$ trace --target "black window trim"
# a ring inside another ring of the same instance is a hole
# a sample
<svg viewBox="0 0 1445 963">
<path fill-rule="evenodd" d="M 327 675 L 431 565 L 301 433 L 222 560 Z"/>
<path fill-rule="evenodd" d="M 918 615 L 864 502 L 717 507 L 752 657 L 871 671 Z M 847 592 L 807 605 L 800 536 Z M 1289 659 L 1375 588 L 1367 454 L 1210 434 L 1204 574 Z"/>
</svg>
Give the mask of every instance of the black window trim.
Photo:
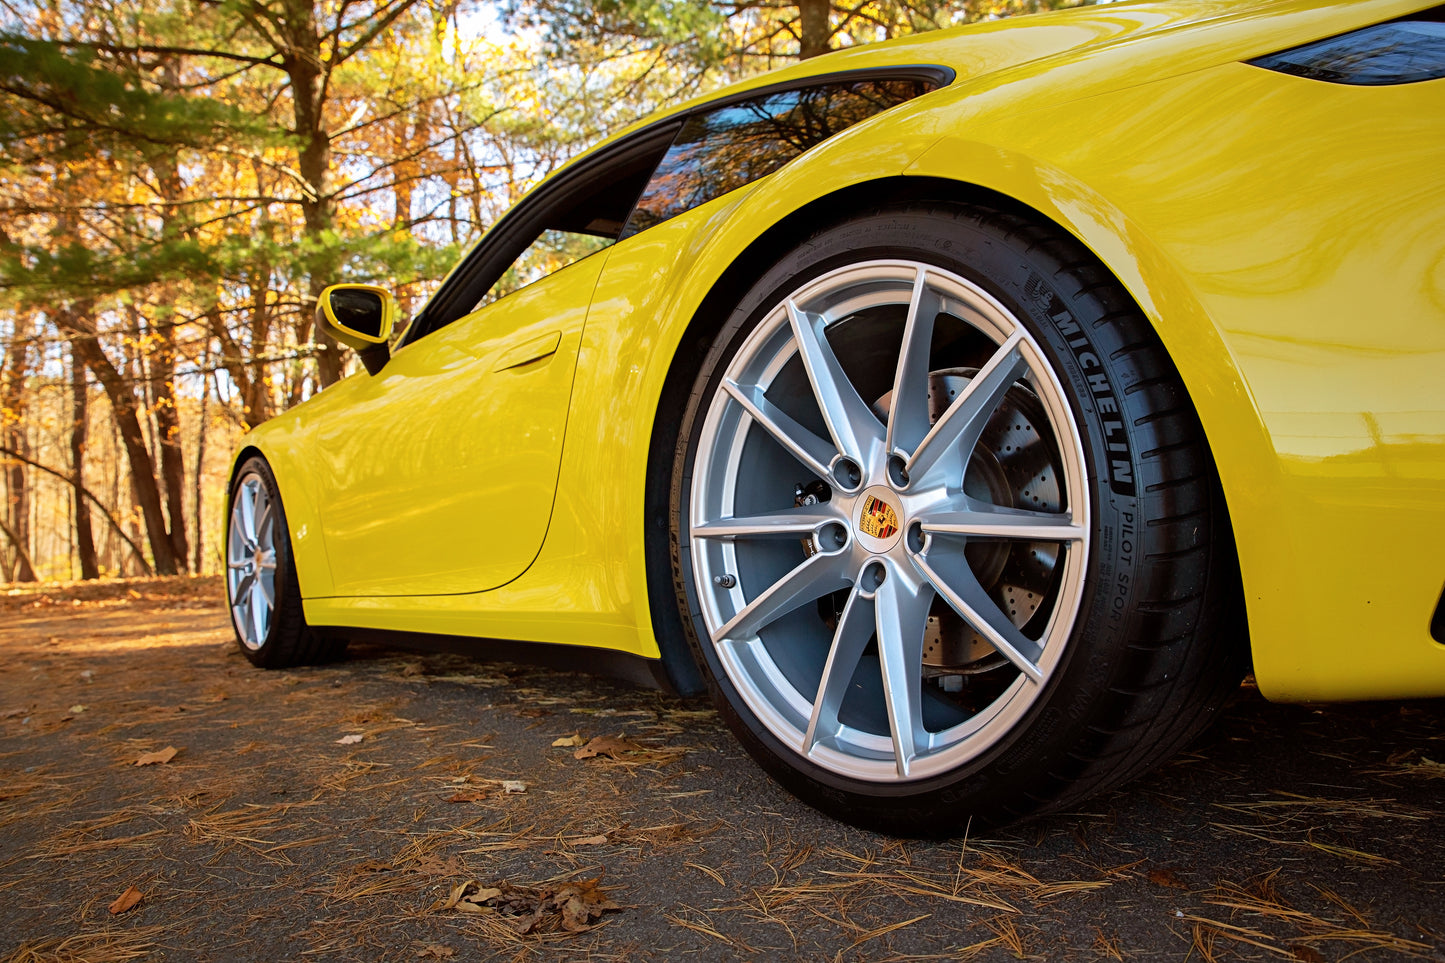
<svg viewBox="0 0 1445 963">
<path fill-rule="evenodd" d="M 948 86 L 957 76 L 953 69 L 942 65 L 915 64 L 851 69 L 799 77 L 734 93 L 698 104 L 640 128 L 614 144 L 584 154 L 560 171 L 555 180 L 514 205 L 488 230 L 415 317 L 408 328 L 401 346 L 408 345 L 472 312 L 496 280 L 517 257 L 512 249 L 524 238 L 529 244 L 553 216 L 584 198 L 598 175 L 613 167 L 636 161 L 654 150 L 661 157 L 689 118 L 775 94 L 829 84 L 873 80 L 919 80 L 935 84 L 935 90 Z"/>
</svg>

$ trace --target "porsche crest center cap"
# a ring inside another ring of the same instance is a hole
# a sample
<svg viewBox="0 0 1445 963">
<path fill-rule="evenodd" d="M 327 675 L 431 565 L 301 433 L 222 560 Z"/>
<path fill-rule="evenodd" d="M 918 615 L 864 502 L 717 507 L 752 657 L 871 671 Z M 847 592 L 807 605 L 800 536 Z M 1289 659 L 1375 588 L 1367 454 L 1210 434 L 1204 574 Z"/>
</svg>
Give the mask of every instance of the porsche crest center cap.
<svg viewBox="0 0 1445 963">
<path fill-rule="evenodd" d="M 870 552 L 881 553 L 888 551 L 897 543 L 900 535 L 900 520 L 895 501 L 896 496 L 887 487 L 877 486 L 865 491 L 859 500 L 854 525 L 860 544 Z"/>
</svg>

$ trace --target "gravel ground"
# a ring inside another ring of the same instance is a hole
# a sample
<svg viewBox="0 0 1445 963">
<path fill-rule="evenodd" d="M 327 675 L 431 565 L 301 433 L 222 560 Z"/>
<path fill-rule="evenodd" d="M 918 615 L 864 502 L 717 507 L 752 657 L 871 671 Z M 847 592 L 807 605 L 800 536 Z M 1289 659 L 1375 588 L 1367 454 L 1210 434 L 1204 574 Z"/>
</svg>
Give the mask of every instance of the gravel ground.
<svg viewBox="0 0 1445 963">
<path fill-rule="evenodd" d="M 943 842 L 893 839 L 840 825 L 799 804 L 771 783 L 736 746 L 707 705 L 564 672 L 361 646 L 345 663 L 291 671 L 255 671 L 234 649 L 216 579 L 161 579 L 0 591 L 0 961 L 662 959 L 1445 960 L 1445 823 L 1445 701 L 1317 707 L 1269 705 L 1248 685 L 1203 741 L 1153 774 L 1072 814 L 1045 819 L 1008 833 Z"/>
</svg>

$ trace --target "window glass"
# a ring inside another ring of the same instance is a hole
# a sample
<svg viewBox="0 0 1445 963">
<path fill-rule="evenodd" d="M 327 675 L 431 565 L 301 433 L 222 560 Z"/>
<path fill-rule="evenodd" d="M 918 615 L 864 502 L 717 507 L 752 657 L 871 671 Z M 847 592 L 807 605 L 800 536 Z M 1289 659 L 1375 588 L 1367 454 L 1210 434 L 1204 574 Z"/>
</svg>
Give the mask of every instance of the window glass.
<svg viewBox="0 0 1445 963">
<path fill-rule="evenodd" d="M 885 79 L 841 82 L 769 94 L 688 118 L 658 165 L 621 234 L 625 238 L 678 215 L 769 174 L 803 152 L 860 121 L 934 89 L 935 84 L 921 79 Z"/>
<path fill-rule="evenodd" d="M 527 286 L 615 243 L 615 238 L 548 228 L 542 232 L 503 273 L 475 307 L 480 308 Z"/>
<path fill-rule="evenodd" d="M 1352 85 L 1396 85 L 1445 78 L 1445 22 L 1407 20 L 1381 24 L 1252 60 L 1254 65 L 1315 80 Z"/>
</svg>

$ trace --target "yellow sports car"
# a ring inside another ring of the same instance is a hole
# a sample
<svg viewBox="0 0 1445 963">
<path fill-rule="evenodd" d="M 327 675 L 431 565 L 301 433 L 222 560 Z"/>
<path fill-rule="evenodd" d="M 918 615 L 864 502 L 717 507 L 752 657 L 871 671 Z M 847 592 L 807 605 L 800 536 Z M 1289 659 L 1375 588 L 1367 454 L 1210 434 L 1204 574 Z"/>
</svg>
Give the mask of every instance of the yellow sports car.
<svg viewBox="0 0 1445 963">
<path fill-rule="evenodd" d="M 346 639 L 379 638 L 587 668 L 690 693 L 706 687 L 748 751 L 795 794 L 844 819 L 901 832 L 944 832 L 1056 810 L 1144 771 L 1199 732 L 1250 667 L 1269 699 L 1324 700 L 1445 696 L 1445 9 L 1410 0 L 1290 0 L 1250 5 L 1194 1 L 1106 5 L 962 28 L 831 54 L 739 85 L 639 123 L 562 168 L 498 221 L 397 337 L 387 291 L 344 283 L 322 293 L 317 322 L 362 354 L 360 372 L 245 437 L 230 481 L 227 584 L 239 645 L 257 666 L 281 666 L 333 656 Z"/>
</svg>

